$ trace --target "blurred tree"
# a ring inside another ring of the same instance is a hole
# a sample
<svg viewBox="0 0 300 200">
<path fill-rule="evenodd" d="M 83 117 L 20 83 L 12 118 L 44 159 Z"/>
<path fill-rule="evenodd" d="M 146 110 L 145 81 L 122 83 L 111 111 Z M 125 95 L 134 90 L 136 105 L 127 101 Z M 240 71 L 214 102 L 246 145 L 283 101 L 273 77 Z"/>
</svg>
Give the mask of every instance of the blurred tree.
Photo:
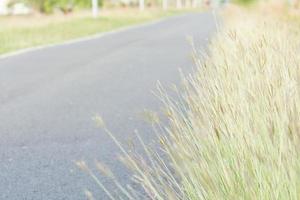
<svg viewBox="0 0 300 200">
<path fill-rule="evenodd" d="M 91 0 L 23 0 L 30 5 L 35 9 L 43 13 L 47 13 L 47 14 L 51 13 L 56 9 L 58 9 L 65 13 L 67 13 L 71 12 L 74 8 L 74 7 L 87 8 L 91 7 Z M 103 0 L 99 0 L 99 5 L 101 8 L 103 1 Z"/>
<path fill-rule="evenodd" d="M 233 0 L 232 2 L 239 4 L 246 5 L 252 4 L 253 3 L 257 1 L 258 0 Z"/>
</svg>

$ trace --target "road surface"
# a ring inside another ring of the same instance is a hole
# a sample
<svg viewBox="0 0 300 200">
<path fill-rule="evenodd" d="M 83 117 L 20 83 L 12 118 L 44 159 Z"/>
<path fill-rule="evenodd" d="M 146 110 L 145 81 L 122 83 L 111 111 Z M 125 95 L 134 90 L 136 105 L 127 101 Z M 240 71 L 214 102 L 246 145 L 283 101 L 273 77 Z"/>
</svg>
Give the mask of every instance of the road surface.
<svg viewBox="0 0 300 200">
<path fill-rule="evenodd" d="M 106 199 L 105 195 L 96 185 L 91 178 L 82 172 L 75 166 L 74 161 L 83 159 L 92 166 L 95 159 L 100 160 L 111 167 L 123 184 L 128 183 L 130 176 L 124 168 L 117 160 L 119 151 L 110 139 L 97 127 L 92 119 L 96 114 L 100 114 L 106 122 L 108 127 L 120 141 L 125 142 L 133 138 L 135 128 L 141 133 L 145 141 L 151 141 L 153 137 L 152 130 L 142 116 L 143 110 L 148 109 L 159 111 L 159 102 L 151 91 L 155 91 L 157 80 L 161 81 L 163 85 L 178 84 L 180 80 L 178 69 L 182 68 L 184 72 L 190 72 L 193 66 L 191 56 L 191 47 L 187 38 L 192 36 L 197 47 L 201 48 L 205 47 L 214 30 L 214 24 L 213 16 L 208 13 L 194 13 L 170 18 L 161 22 L 110 34 L 98 38 L 65 45 L 61 45 L 25 53 L 0 60 L 0 195 L 0 199 L 18 200 L 67 199 L 73 200 L 85 198 L 83 191 L 87 188 L 92 191 L 97 199 Z M 99 175 L 100 179 L 111 189 L 111 184 L 106 178 Z"/>
</svg>

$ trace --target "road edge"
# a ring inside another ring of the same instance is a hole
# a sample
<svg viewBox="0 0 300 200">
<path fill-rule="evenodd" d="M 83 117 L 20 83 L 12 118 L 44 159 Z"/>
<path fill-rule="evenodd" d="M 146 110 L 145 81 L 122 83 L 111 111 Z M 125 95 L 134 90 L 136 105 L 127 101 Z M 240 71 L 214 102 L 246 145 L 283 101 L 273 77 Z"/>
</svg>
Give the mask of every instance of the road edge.
<svg viewBox="0 0 300 200">
<path fill-rule="evenodd" d="M 104 36 L 111 35 L 117 33 L 124 32 L 135 29 L 149 26 L 153 25 L 158 24 L 171 19 L 183 17 L 184 16 L 189 14 L 191 13 L 183 13 L 185 14 L 181 14 L 173 16 L 165 17 L 148 22 L 126 26 L 109 31 L 104 32 L 91 35 L 68 40 L 66 41 L 49 44 L 44 45 L 40 45 L 17 50 L 9 53 L 0 54 L 0 60 L 11 57 L 16 56 L 27 53 L 45 49 L 49 48 L 54 47 L 64 46 L 73 44 L 87 41 L 104 37 Z M 205 12 L 199 11 L 199 12 L 203 13 Z"/>
</svg>

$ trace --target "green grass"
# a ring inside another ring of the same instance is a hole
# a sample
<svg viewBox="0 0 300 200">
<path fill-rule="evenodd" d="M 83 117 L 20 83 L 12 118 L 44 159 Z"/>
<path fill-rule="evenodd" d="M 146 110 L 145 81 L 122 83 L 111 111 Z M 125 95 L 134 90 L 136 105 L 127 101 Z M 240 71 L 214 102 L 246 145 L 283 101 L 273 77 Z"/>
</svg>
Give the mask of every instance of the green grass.
<svg viewBox="0 0 300 200">
<path fill-rule="evenodd" d="M 29 18 L 28 22 L 26 22 L 27 18 L 23 19 L 18 18 L 13 20 L 13 23 L 10 23 L 9 18 L 0 18 L 0 54 L 2 54 L 26 48 L 43 45 L 60 43 L 65 41 L 87 36 L 109 31 L 131 25 L 147 22 L 161 18 L 183 13 L 188 11 L 178 11 L 172 10 L 165 12 L 157 10 L 139 12 L 136 10 L 129 10 L 122 12 L 114 12 L 100 16 L 97 20 L 89 17 L 78 17 L 73 19 L 63 20 L 48 20 L 44 26 L 41 22 L 37 22 L 42 19 Z M 21 19 L 25 22 L 18 23 Z M 47 16 L 41 20 L 47 20 Z"/>
</svg>

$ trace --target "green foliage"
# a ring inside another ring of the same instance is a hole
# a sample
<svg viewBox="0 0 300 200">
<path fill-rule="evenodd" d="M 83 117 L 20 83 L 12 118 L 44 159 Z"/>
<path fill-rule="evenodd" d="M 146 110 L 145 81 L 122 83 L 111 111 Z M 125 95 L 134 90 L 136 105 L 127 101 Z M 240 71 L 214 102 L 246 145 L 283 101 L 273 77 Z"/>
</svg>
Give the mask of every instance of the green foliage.
<svg viewBox="0 0 300 200">
<path fill-rule="evenodd" d="M 84 8 L 91 7 L 91 0 L 73 0 L 75 5 L 79 7 Z"/>
<path fill-rule="evenodd" d="M 256 0 L 233 0 L 232 2 L 237 4 L 246 6 L 251 5 L 256 2 L 258 1 Z"/>
<path fill-rule="evenodd" d="M 71 12 L 75 7 L 86 8 L 91 6 L 91 0 L 26 0 L 26 4 L 27 3 L 32 6 L 36 9 L 43 13 L 47 13 L 47 14 L 51 13 L 56 9 L 58 9 L 64 12 L 65 13 Z M 98 6 L 102 6 L 102 1 L 100 1 Z"/>
</svg>

